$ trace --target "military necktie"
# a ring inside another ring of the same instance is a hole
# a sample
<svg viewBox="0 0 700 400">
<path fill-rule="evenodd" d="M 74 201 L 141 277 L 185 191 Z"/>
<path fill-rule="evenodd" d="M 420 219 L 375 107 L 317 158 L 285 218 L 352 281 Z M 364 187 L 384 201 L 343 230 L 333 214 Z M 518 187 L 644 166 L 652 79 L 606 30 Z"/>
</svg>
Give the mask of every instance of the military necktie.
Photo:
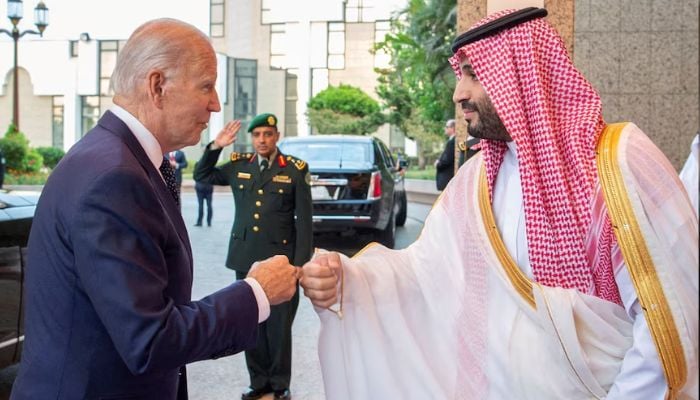
<svg viewBox="0 0 700 400">
<path fill-rule="evenodd" d="M 263 159 L 260 164 L 260 171 L 262 172 L 266 170 L 268 168 L 269 164 L 268 160 L 267 159 Z"/>
<path fill-rule="evenodd" d="M 166 185 L 171 193 L 174 199 L 176 204 L 179 208 L 179 192 L 173 168 L 171 167 L 170 163 L 167 158 L 164 158 L 162 163 L 159 169 L 165 181 Z"/>
</svg>

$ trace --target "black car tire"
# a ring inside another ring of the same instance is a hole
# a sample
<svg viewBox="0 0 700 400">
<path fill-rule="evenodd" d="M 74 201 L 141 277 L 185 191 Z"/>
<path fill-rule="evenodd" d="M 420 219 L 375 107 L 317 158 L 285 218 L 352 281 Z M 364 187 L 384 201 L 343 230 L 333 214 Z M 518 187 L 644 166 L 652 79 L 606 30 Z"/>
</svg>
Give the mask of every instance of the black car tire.
<svg viewBox="0 0 700 400">
<path fill-rule="evenodd" d="M 391 213 L 390 219 L 385 229 L 378 231 L 376 235 L 376 241 L 388 248 L 393 249 L 395 245 L 395 233 L 396 229 L 395 218 L 394 213 Z"/>
<path fill-rule="evenodd" d="M 400 194 L 398 201 L 399 203 L 399 209 L 396 215 L 396 219 L 395 219 L 397 227 L 404 226 L 406 222 L 407 216 L 407 199 L 405 191 Z"/>
</svg>

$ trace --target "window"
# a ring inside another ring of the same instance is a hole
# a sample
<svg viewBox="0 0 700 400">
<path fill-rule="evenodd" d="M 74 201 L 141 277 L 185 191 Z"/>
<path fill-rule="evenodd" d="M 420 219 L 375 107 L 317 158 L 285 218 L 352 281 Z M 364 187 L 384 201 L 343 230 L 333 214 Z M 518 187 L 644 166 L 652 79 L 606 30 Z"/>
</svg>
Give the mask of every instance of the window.
<svg viewBox="0 0 700 400">
<path fill-rule="evenodd" d="M 262 24 L 269 24 L 271 19 L 272 13 L 272 8 L 271 10 L 272 5 L 270 0 L 262 0 L 261 3 L 261 12 Z"/>
<path fill-rule="evenodd" d="M 257 60 L 234 59 L 233 108 L 234 112 L 233 118 L 242 121 L 242 126 L 246 127 L 252 119 L 257 114 Z M 249 141 L 249 135 L 240 135 L 235 145 L 234 151 L 246 151 L 246 145 Z"/>
<path fill-rule="evenodd" d="M 273 68 L 286 68 L 286 56 L 285 49 L 289 44 L 286 38 L 285 24 L 270 24 L 270 66 Z"/>
<path fill-rule="evenodd" d="M 63 149 L 64 117 L 64 96 L 52 96 L 52 146 L 58 148 Z"/>
<path fill-rule="evenodd" d="M 328 29 L 328 69 L 344 69 L 345 65 L 345 24 L 342 22 L 329 22 Z"/>
<path fill-rule="evenodd" d="M 79 53 L 78 48 L 78 43 L 80 43 L 76 40 L 72 40 L 70 41 L 69 42 L 69 54 L 70 58 L 74 58 L 78 57 Z"/>
<path fill-rule="evenodd" d="M 114 94 L 110 86 L 110 79 L 116 65 L 117 56 L 119 48 L 119 41 L 99 41 L 99 58 L 100 84 L 99 92 L 101 96 L 110 96 Z"/>
<path fill-rule="evenodd" d="M 297 113 L 297 107 L 298 95 L 297 90 L 298 70 L 287 70 L 286 76 L 285 99 L 285 117 L 284 136 L 298 136 Z"/>
<path fill-rule="evenodd" d="M 375 20 L 374 13 L 374 0 L 347 0 L 345 7 L 345 22 L 371 22 Z"/>
<path fill-rule="evenodd" d="M 99 118 L 100 112 L 100 103 L 99 96 L 81 96 L 81 127 L 80 138 L 84 137 L 90 129 L 92 129 L 96 125 Z"/>
<path fill-rule="evenodd" d="M 210 0 L 210 37 L 224 37 L 225 29 L 225 0 Z"/>
<path fill-rule="evenodd" d="M 386 35 L 390 33 L 391 25 L 390 21 L 376 21 L 375 24 L 375 44 L 382 42 L 385 40 Z M 391 58 L 385 51 L 381 50 L 377 50 L 374 55 L 374 64 L 375 68 L 386 69 L 390 67 Z"/>
</svg>

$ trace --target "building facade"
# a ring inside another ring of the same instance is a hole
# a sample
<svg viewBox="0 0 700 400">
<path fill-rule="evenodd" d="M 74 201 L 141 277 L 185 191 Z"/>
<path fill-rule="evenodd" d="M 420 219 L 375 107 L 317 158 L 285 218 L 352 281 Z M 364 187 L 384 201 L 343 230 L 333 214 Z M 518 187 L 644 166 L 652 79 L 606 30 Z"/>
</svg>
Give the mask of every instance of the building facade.
<svg viewBox="0 0 700 400">
<path fill-rule="evenodd" d="M 404 0 L 304 0 L 291 2 L 282 0 L 210 0 L 209 34 L 217 54 L 219 65 L 217 84 L 223 112 L 214 114 L 200 144 L 184 150 L 190 159 L 198 159 L 203 146 L 210 141 L 228 120 L 241 119 L 245 125 L 256 113 L 271 112 L 277 115 L 282 133 L 290 136 L 311 134 L 306 117 L 306 104 L 312 96 L 330 85 L 348 84 L 359 87 L 375 98 L 376 75 L 373 68 L 386 66 L 388 62 L 386 55 L 370 53 L 374 43 L 381 40 L 388 31 L 393 13 L 404 5 Z M 19 61 L 20 127 L 33 146 L 54 146 L 67 150 L 88 131 L 111 105 L 112 94 L 109 83 L 119 50 L 128 38 L 94 39 L 86 32 L 78 40 L 50 41 L 38 39 L 26 40 L 21 44 Z M 4 57 L 0 59 L 0 76 L 4 78 L 0 90 L 0 126 L 2 135 L 12 119 L 12 60 Z M 380 128 L 376 134 L 393 147 L 404 147 L 404 136 L 387 125 Z M 235 144 L 235 151 L 250 150 L 249 136 L 243 132 Z M 0 54 L 11 54 L 12 42 L 0 42 Z"/>
</svg>

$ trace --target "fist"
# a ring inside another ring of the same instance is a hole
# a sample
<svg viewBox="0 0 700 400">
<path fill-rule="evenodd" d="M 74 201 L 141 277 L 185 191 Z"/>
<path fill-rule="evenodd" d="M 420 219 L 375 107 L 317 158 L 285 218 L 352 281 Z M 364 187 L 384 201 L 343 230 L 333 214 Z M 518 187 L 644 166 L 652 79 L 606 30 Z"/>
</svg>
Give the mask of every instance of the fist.
<svg viewBox="0 0 700 400">
<path fill-rule="evenodd" d="M 301 285 L 304 289 L 304 293 L 316 307 L 327 308 L 336 303 L 338 298 L 338 285 L 342 272 L 340 257 L 337 253 L 331 252 L 318 255 L 303 266 L 303 276 L 300 281 Z"/>
<path fill-rule="evenodd" d="M 290 300 L 296 291 L 297 287 L 297 275 L 299 269 L 290 264 L 288 258 L 283 255 L 276 255 L 265 260 L 254 263 L 247 275 L 247 276 L 256 280 L 261 286 L 271 305 L 276 305 Z"/>
</svg>

